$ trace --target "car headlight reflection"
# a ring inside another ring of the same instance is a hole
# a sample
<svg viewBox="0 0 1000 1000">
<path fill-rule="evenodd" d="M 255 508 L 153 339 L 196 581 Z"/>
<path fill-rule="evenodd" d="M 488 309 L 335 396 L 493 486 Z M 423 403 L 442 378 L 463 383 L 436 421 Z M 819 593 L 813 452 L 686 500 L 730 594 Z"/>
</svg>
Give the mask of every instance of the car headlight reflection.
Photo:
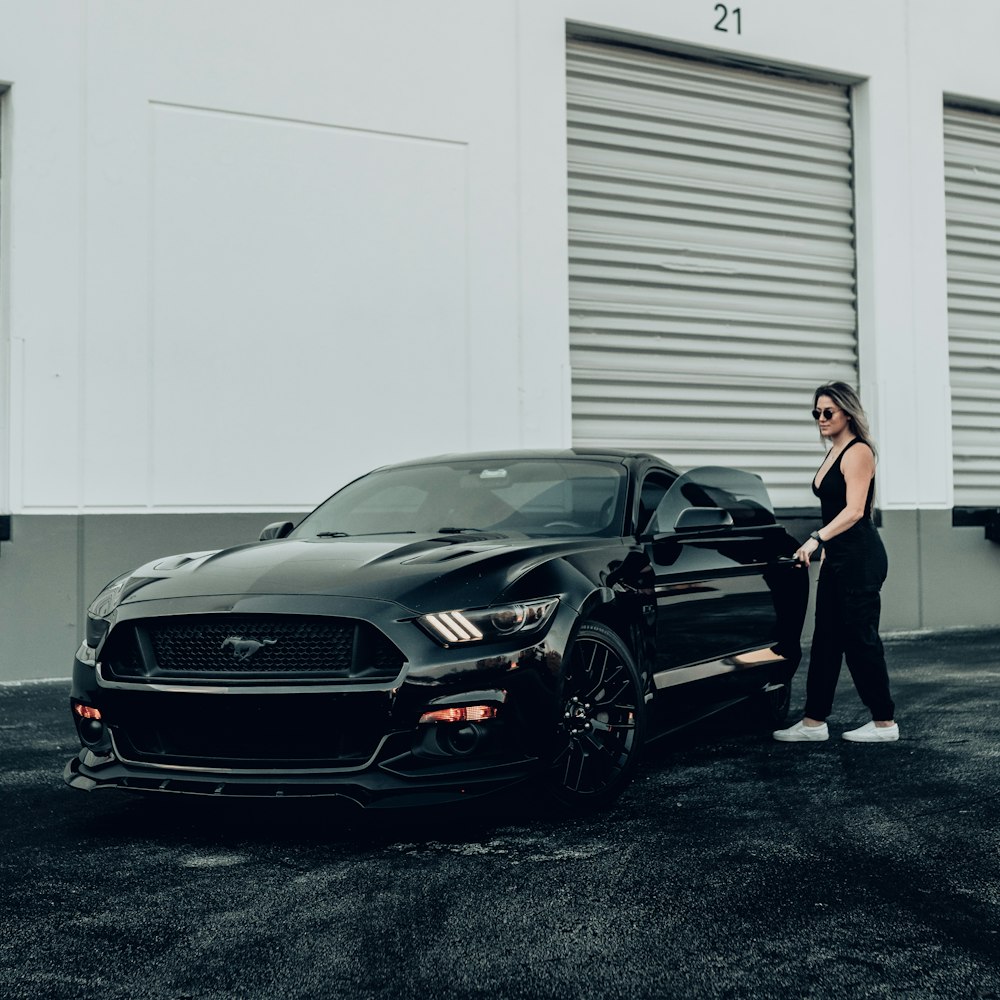
<svg viewBox="0 0 1000 1000">
<path fill-rule="evenodd" d="M 93 618 L 100 619 L 107 617 L 117 605 L 121 597 L 123 590 L 130 578 L 130 574 L 126 574 L 114 580 L 106 586 L 90 605 L 88 609 L 88 615 Z"/>
<path fill-rule="evenodd" d="M 78 659 L 92 666 L 96 661 L 95 652 L 102 642 L 110 627 L 108 618 L 120 602 L 124 589 L 130 578 L 130 574 L 125 574 L 108 583 L 88 607 L 85 624 L 85 639 L 77 654 Z"/>
<path fill-rule="evenodd" d="M 133 576 L 130 572 L 116 578 L 106 585 L 88 607 L 85 626 L 86 630 L 84 645 L 94 651 L 99 647 L 110 628 L 109 618 L 124 598 L 146 583 L 150 582 L 150 578 Z M 85 657 L 81 657 L 82 662 L 90 662 Z"/>
<path fill-rule="evenodd" d="M 558 598 L 547 598 L 542 600 L 478 609 L 450 610 L 422 616 L 416 620 L 423 629 L 444 646 L 492 641 L 521 633 L 530 633 L 541 629 L 549 619 L 558 603 Z"/>
</svg>

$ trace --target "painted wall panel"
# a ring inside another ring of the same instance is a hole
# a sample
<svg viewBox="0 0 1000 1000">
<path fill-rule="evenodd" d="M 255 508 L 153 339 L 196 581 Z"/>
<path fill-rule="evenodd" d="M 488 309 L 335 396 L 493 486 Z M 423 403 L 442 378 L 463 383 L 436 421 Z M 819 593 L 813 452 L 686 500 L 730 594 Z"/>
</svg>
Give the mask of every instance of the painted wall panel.
<svg viewBox="0 0 1000 1000">
<path fill-rule="evenodd" d="M 85 223 L 81 239 L 81 276 L 86 292 L 81 322 L 81 394 L 87 453 L 80 504 L 83 509 L 144 509 L 149 503 L 151 336 L 151 204 L 149 180 L 153 152 L 149 127 L 149 92 L 146 80 L 150 43 L 148 28 L 136 5 L 111 8 L 102 3 L 89 8 L 86 23 L 83 82 L 85 128 L 79 168 L 83 174 Z"/>
<path fill-rule="evenodd" d="M 921 627 L 936 629 L 961 626 L 1000 625 L 1000 545 L 986 541 L 982 527 L 952 527 L 950 510 L 923 510 L 918 512 L 920 529 L 920 569 Z"/>
<path fill-rule="evenodd" d="M 0 10 L 0 79 L 11 84 L 5 100 L 4 184 L 10 217 L 4 228 L 8 278 L 7 337 L 18 342 L 19 370 L 24 376 L 15 396 L 18 408 L 11 412 L 12 459 L 11 503 L 14 508 L 77 504 L 79 500 L 81 437 L 79 373 L 79 318 L 84 292 L 80 277 L 80 241 L 84 222 L 79 157 L 83 126 L 80 90 L 83 8 L 43 5 Z"/>
<path fill-rule="evenodd" d="M 278 391 L 277 420 L 259 407 L 244 428 L 278 448 L 282 502 L 305 508 L 334 485 L 378 461 L 470 445 L 498 447 L 521 444 L 517 280 L 515 9 L 506 2 L 473 6 L 452 0 L 413 5 L 300 3 L 247 5 L 96 1 L 55 23 L 55 5 L 39 5 L 31 17 L 18 4 L 1 2 L 0 78 L 14 81 L 7 105 L 12 151 L 5 183 L 18 194 L 11 220 L 10 340 L 17 343 L 22 366 L 10 436 L 12 506 L 36 511 L 267 507 L 273 494 L 229 489 L 209 454 L 190 464 L 189 436 L 207 409 L 192 407 L 187 427 L 176 412 L 175 378 L 196 379 L 161 335 L 175 320 L 169 291 L 183 243 L 171 219 L 185 223 L 189 242 L 213 257 L 216 280 L 182 284 L 192 311 L 207 317 L 204 298 L 246 304 L 237 373 L 242 395 Z M 231 184 L 205 211 L 174 169 L 188 151 L 155 125 L 167 108 L 217 113 L 238 140 L 228 151 Z M 337 358 L 342 372 L 334 413 L 340 450 L 324 440 L 325 468 L 309 474 L 319 429 L 329 430 L 330 406 L 319 365 L 284 381 L 288 370 L 259 365 L 259 356 L 295 330 L 303 338 L 336 314 L 343 309 Z M 474 371 L 487 370 L 507 390 L 493 399 L 469 396 Z M 247 275 L 270 305 L 261 313 L 233 293 Z M 223 241 L 222 232 L 255 215 L 254 239 Z M 233 205 L 266 181 L 275 192 L 267 203 Z M 346 214 L 338 237 L 327 227 L 332 212 Z M 232 419 L 232 397 L 223 392 L 221 421 Z M 325 172 L 314 147 L 327 135 Z M 491 39 L 481 50 L 466 41 L 480 36 Z M 376 365 L 381 373 L 374 387 L 364 385 Z"/>
<path fill-rule="evenodd" d="M 156 106 L 153 193 L 153 380 L 152 500 L 155 505 L 283 506 L 318 500 L 331 491 L 331 482 L 413 452 L 463 449 L 470 444 L 462 416 L 468 405 L 466 302 L 466 165 L 463 145 L 249 116 Z"/>
<path fill-rule="evenodd" d="M 0 681 L 17 679 L 64 677 L 69 675 L 73 656 L 80 643 L 78 560 L 78 525 L 76 516 L 15 516 L 12 520 L 12 541 L 0 543 Z"/>
</svg>

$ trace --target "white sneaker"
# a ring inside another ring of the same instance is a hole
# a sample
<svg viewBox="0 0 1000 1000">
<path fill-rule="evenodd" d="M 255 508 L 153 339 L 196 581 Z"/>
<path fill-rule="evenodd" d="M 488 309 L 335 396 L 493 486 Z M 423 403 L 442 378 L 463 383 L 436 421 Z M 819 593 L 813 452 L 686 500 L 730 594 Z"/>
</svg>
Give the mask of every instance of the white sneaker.
<svg viewBox="0 0 1000 1000">
<path fill-rule="evenodd" d="M 874 743 L 895 741 L 899 739 L 899 727 L 895 723 L 887 727 L 880 727 L 875 725 L 874 720 L 856 729 L 842 733 L 842 738 L 849 741 Z"/>
<path fill-rule="evenodd" d="M 825 741 L 829 739 L 829 731 L 826 722 L 814 726 L 808 725 L 801 721 L 791 727 L 773 732 L 773 739 L 780 741 Z"/>
</svg>

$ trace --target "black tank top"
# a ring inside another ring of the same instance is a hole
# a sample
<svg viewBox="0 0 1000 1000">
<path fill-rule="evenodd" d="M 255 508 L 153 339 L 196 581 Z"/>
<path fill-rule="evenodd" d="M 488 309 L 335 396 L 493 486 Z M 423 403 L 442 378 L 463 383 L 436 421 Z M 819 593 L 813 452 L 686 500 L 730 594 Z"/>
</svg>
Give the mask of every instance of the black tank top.
<svg viewBox="0 0 1000 1000">
<path fill-rule="evenodd" d="M 841 469 L 841 463 L 844 453 L 855 444 L 860 442 L 860 438 L 853 438 L 842 450 L 826 473 L 817 488 L 815 474 L 812 483 L 813 494 L 820 498 L 823 524 L 827 524 L 843 510 L 846 505 L 846 482 Z M 865 516 L 871 518 L 874 492 L 874 476 L 869 485 L 865 508 Z"/>
</svg>

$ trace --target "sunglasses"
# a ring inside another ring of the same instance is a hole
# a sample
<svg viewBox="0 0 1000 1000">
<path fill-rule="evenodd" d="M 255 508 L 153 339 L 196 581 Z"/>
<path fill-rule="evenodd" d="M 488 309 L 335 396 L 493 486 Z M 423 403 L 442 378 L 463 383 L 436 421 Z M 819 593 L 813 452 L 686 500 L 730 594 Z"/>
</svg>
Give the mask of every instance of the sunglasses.
<svg viewBox="0 0 1000 1000">
<path fill-rule="evenodd" d="M 824 420 L 829 421 L 839 411 L 829 407 L 822 410 L 814 409 L 811 411 L 813 419 L 817 421 L 822 417 Z"/>
</svg>

